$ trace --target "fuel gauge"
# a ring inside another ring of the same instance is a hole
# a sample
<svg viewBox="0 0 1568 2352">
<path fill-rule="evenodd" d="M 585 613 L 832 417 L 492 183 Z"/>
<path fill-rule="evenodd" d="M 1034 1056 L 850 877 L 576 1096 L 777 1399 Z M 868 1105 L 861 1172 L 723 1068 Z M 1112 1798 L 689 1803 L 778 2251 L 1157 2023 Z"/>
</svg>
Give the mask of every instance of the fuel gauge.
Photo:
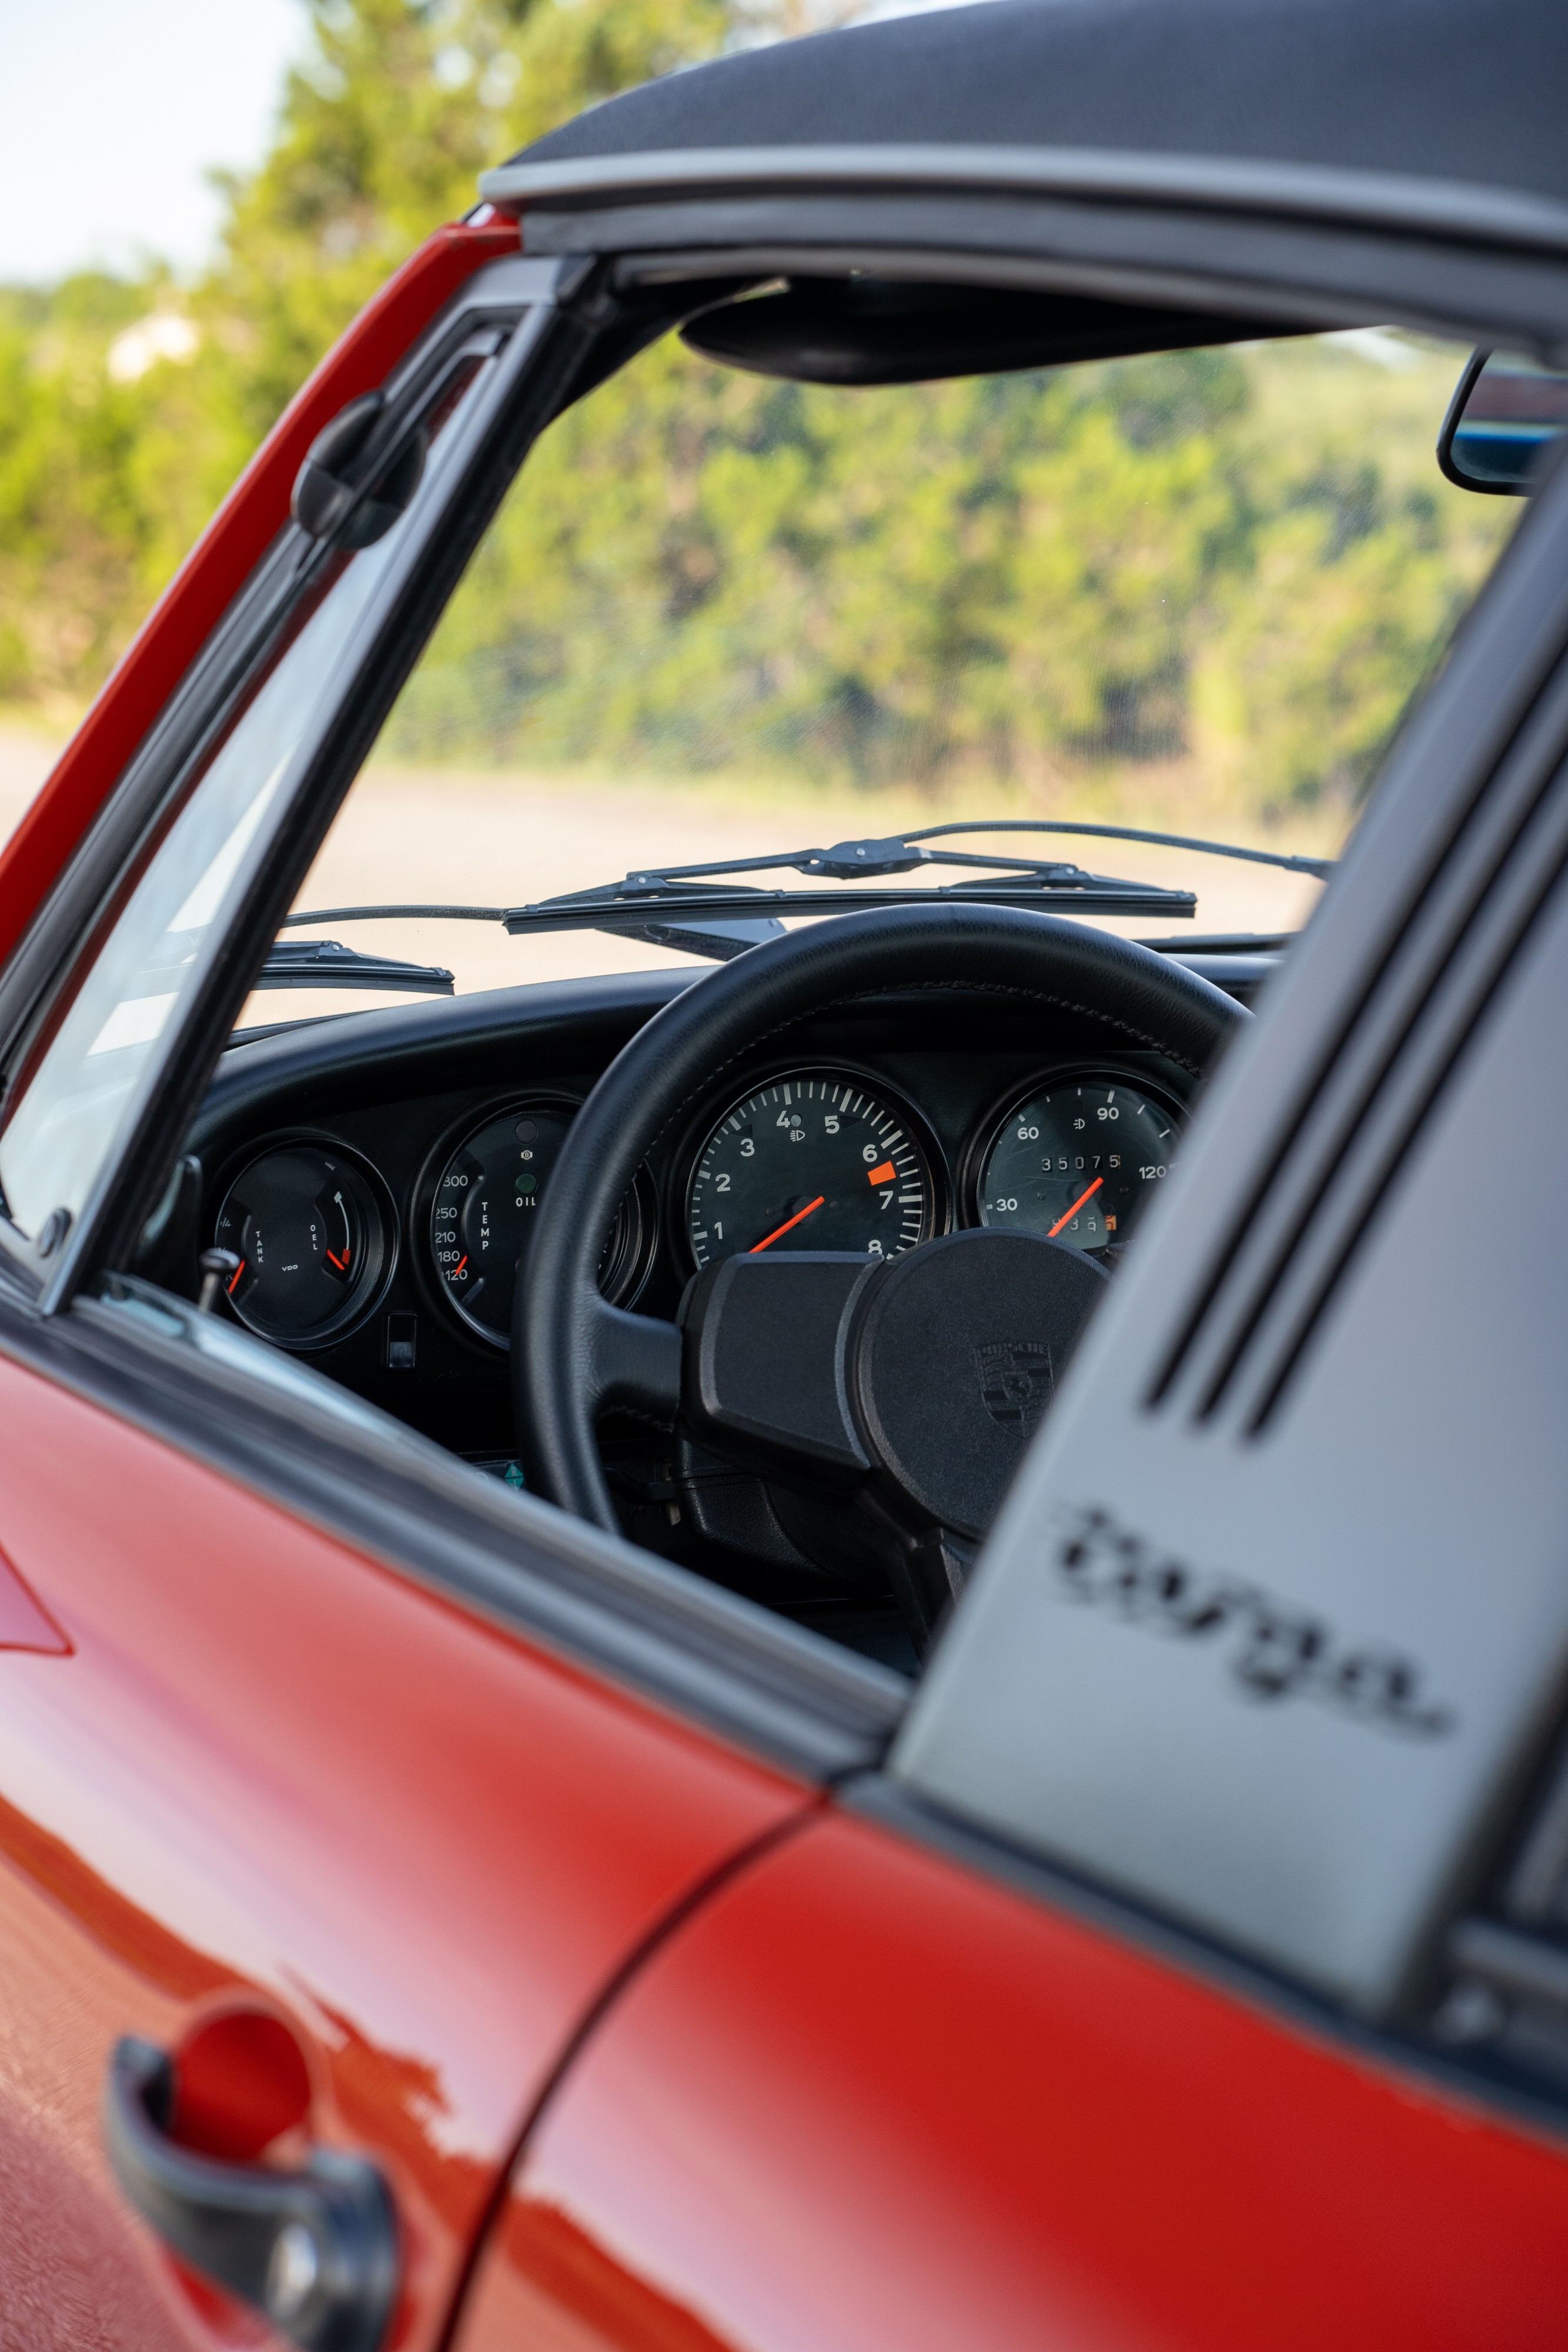
<svg viewBox="0 0 1568 2352">
<path fill-rule="evenodd" d="M 230 1186 L 219 1212 L 214 1240 L 241 1260 L 228 1288 L 229 1301 L 238 1318 L 259 1336 L 285 1346 L 317 1346 L 340 1335 L 360 1319 L 378 1287 L 388 1253 L 388 1224 L 367 1173 L 341 1150 L 303 1140 L 273 1147 L 250 1162 Z"/>
</svg>

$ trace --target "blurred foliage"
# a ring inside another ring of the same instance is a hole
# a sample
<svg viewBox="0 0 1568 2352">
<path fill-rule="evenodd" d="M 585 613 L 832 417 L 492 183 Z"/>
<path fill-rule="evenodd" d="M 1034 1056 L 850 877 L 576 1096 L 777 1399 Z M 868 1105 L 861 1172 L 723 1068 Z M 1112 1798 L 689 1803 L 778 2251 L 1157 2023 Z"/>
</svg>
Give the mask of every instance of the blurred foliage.
<svg viewBox="0 0 1568 2352">
<path fill-rule="evenodd" d="M 645 353 L 552 427 L 506 502 L 392 719 L 385 748 L 403 760 L 477 756 L 536 768 L 575 762 L 944 791 L 981 785 L 1056 806 L 1098 772 L 1202 756 L 1207 797 L 1263 817 L 1318 798 L 1355 804 L 1410 694 L 1432 666 L 1513 517 L 1444 484 L 1430 457 L 1454 359 L 1395 344 L 1390 369 L 1342 344 L 1308 340 L 917 386 L 848 391 L 779 383 L 714 368 L 668 341 Z"/>
<path fill-rule="evenodd" d="M 652 350 L 553 427 L 499 518 L 396 715 L 390 742 L 402 752 L 800 773 L 867 786 L 995 782 L 1044 801 L 1092 766 L 1199 757 L 1254 811 L 1360 793 L 1392 727 L 1483 572 L 1514 511 L 1443 484 L 1429 452 L 1455 362 L 1415 349 L 1386 368 L 1343 346 L 1303 342 L 894 390 L 839 394 L 716 371 L 670 342 Z M 0 291 L 0 698 L 80 698 L 101 677 L 233 477 L 327 345 L 428 228 L 472 205 L 477 172 L 590 102 L 745 38 L 820 21 L 824 0 L 308 0 L 302 61 L 286 81 L 272 152 L 252 176 L 229 179 L 223 251 L 197 286 L 80 276 L 47 292 Z"/>
<path fill-rule="evenodd" d="M 222 251 L 196 286 L 180 289 L 160 270 L 135 285 L 89 273 L 47 291 L 0 289 L 0 697 L 70 703 L 94 688 L 252 451 L 325 350 L 389 274 L 432 228 L 474 206 L 477 173 L 596 99 L 719 49 L 729 25 L 724 0 L 304 0 L 302 62 L 286 79 L 272 151 L 252 176 L 219 175 L 228 201 Z M 193 357 L 115 358 L 127 331 L 149 317 L 186 320 L 196 331 Z"/>
</svg>

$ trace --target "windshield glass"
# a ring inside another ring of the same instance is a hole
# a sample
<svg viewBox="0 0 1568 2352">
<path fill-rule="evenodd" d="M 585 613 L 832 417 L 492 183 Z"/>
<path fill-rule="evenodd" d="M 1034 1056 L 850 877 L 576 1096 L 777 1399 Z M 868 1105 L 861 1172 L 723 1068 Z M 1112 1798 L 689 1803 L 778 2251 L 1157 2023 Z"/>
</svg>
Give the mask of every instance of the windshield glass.
<svg viewBox="0 0 1568 2352">
<path fill-rule="evenodd" d="M 297 910 L 427 903 L 517 907 L 615 880 L 635 869 L 754 857 L 963 820 L 1055 819 L 1143 827 L 1332 857 L 1353 824 L 1404 709 L 1430 672 L 1522 509 L 1517 502 L 1472 497 L 1442 478 L 1433 450 L 1464 352 L 1384 329 L 874 390 L 802 386 L 715 367 L 668 337 L 575 406 L 546 436 L 512 487 L 298 898 Z M 1120 842 L 998 836 L 956 847 L 1051 857 L 1197 894 L 1190 926 L 1161 909 L 1111 919 L 1131 937 L 1285 932 L 1307 918 L 1321 886 L 1308 876 Z M 404 917 L 304 929 L 358 950 L 452 969 L 459 991 L 690 960 L 646 940 L 581 929 L 510 936 L 497 924 Z M 387 1001 L 338 991 L 253 995 L 247 1024 Z M 733 878 L 775 887 L 849 887 L 768 871 Z M 922 890 L 958 877 L 930 868 L 898 877 Z"/>
</svg>

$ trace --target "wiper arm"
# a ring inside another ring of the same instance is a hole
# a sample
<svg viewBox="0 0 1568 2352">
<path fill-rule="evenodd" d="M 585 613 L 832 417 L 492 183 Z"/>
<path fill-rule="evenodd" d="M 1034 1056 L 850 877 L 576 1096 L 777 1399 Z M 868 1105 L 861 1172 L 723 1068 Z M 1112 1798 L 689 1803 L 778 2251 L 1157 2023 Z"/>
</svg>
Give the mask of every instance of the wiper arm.
<svg viewBox="0 0 1568 2352">
<path fill-rule="evenodd" d="M 455 977 L 449 970 L 364 953 L 331 940 L 277 940 L 252 987 L 258 989 L 350 989 L 454 995 Z"/>
<path fill-rule="evenodd" d="M 766 856 L 640 869 L 619 882 L 502 913 L 508 933 L 593 926 L 724 958 L 780 927 L 764 919 L 712 927 L 748 934 L 729 944 L 710 935 L 705 942 L 685 929 L 720 915 L 773 907 L 790 915 L 845 913 L 888 903 L 909 904 L 970 897 L 993 904 L 1037 907 L 1049 903 L 1104 915 L 1139 915 L 1158 911 L 1190 919 L 1197 909 L 1195 894 L 1091 874 L 1070 863 L 926 847 L 926 843 L 960 835 L 1009 833 L 1093 837 L 1171 847 L 1270 866 L 1322 879 L 1333 869 L 1333 861 L 1137 828 L 1044 819 L 945 824 L 894 836 L 872 837 Z M 736 885 L 727 898 L 708 877 L 787 869 L 815 878 L 851 883 L 896 876 L 933 865 L 974 868 L 974 877 L 930 890 L 770 891 Z M 632 917 L 639 907 L 659 919 L 640 926 Z"/>
<path fill-rule="evenodd" d="M 930 848 L 926 843 L 960 835 L 1008 833 L 1092 837 L 1170 847 L 1264 865 L 1323 879 L 1335 862 L 1145 829 L 1047 819 L 937 824 L 896 836 L 843 841 L 831 847 L 634 871 L 621 880 L 514 908 L 442 904 L 362 906 L 302 912 L 286 918 L 285 928 L 328 921 L 422 919 L 497 922 L 512 935 L 589 928 L 726 961 L 782 930 L 781 918 L 850 913 L 892 904 L 937 904 L 959 900 L 1113 916 L 1164 915 L 1190 919 L 1197 906 L 1195 893 L 1092 874 L 1069 862 Z M 851 883 L 883 879 L 931 865 L 974 868 L 972 877 L 932 888 L 770 889 L 738 884 L 723 887 L 706 877 L 789 869 L 813 879 Z"/>
<path fill-rule="evenodd" d="M 827 849 L 811 848 L 760 857 L 652 869 L 627 877 L 627 885 L 786 868 L 807 876 L 847 879 L 906 873 L 929 863 L 1023 872 L 1045 880 L 1091 880 L 1077 867 L 1032 859 L 1014 859 L 980 853 L 926 849 L 925 843 L 960 834 L 1035 834 L 1116 840 L 1170 847 L 1260 864 L 1326 879 L 1337 861 L 1260 849 L 1145 829 L 1051 820 L 955 822 L 913 831 L 904 835 L 843 841 Z"/>
</svg>

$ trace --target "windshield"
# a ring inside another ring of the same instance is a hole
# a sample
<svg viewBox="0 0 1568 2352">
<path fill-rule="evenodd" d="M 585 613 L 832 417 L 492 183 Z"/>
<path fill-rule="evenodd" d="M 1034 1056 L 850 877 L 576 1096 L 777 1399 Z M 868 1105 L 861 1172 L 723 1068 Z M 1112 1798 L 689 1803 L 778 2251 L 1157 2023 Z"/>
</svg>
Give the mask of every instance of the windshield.
<svg viewBox="0 0 1568 2352">
<path fill-rule="evenodd" d="M 1514 502 L 1472 497 L 1442 478 L 1433 450 L 1464 352 L 1382 329 L 874 390 L 798 385 L 716 367 L 669 337 L 586 397 L 543 436 L 486 534 L 297 900 L 297 911 L 423 903 L 515 908 L 612 882 L 632 871 L 759 857 L 964 821 L 1045 819 L 1146 828 L 1332 859 L 1354 821 L 1404 709 L 1428 675 L 1521 511 Z M 994 836 L 936 845 L 1072 861 L 1094 873 L 1197 893 L 1190 924 L 1162 909 L 1097 919 L 1133 937 L 1290 932 L 1308 917 L 1322 885 L 1309 875 L 1117 841 Z M 509 935 L 498 923 L 400 917 L 303 932 L 453 971 L 459 991 L 691 960 L 679 950 L 586 929 Z M 387 1001 L 338 991 L 254 994 L 247 1024 Z M 806 888 L 799 875 L 769 870 L 725 881 Z M 907 888 L 956 878 L 941 868 L 900 877 Z"/>
</svg>

